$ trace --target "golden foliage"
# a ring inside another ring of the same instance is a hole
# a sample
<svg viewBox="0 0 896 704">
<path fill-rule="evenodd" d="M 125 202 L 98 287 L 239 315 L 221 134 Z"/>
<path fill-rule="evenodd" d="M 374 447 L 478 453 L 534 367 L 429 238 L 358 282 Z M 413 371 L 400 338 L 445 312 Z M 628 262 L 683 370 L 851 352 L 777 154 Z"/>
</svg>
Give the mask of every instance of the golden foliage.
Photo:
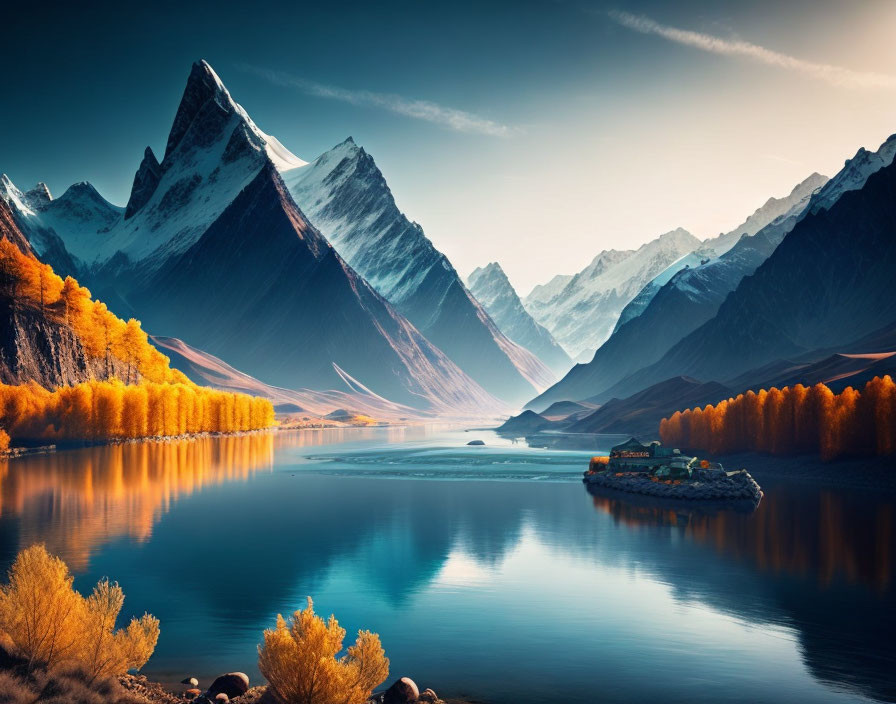
<svg viewBox="0 0 896 704">
<path fill-rule="evenodd" d="M 278 613 L 276 628 L 264 630 L 264 643 L 259 646 L 259 669 L 268 680 L 277 697 L 285 704 L 361 704 L 368 699 L 373 689 L 385 680 L 388 675 L 389 662 L 380 643 L 379 636 L 368 631 L 359 631 L 357 640 L 340 659 L 336 657 L 342 650 L 345 632 L 332 614 L 327 622 L 313 612 L 313 601 L 309 597 L 306 609 L 294 613 L 289 623 Z"/>
<path fill-rule="evenodd" d="M 190 433 L 247 431 L 269 427 L 274 424 L 274 413 L 270 400 L 197 386 L 191 383 L 161 383 L 145 382 L 138 385 L 126 385 L 117 379 L 106 381 L 89 381 L 70 387 L 61 387 L 51 392 L 34 383 L 19 385 L 0 385 L 0 423 L 15 439 L 36 440 L 103 440 L 157 436 L 176 436 Z"/>
<path fill-rule="evenodd" d="M 0 238 L 0 269 L 3 273 L 4 293 L 14 300 L 15 304 L 38 308 L 47 316 L 70 327 L 80 339 L 86 353 L 92 357 L 105 359 L 107 376 L 111 375 L 112 359 L 118 359 L 126 365 L 123 382 L 137 382 L 139 377 L 160 383 L 166 382 L 189 383 L 187 378 L 178 370 L 170 368 L 169 359 L 150 344 L 138 321 L 131 319 L 126 322 L 113 314 L 104 303 L 92 300 L 90 291 L 70 276 L 64 280 L 54 273 L 51 267 L 24 253 L 8 240 Z"/>
<path fill-rule="evenodd" d="M 6 452 L 9 448 L 10 442 L 10 437 L 6 431 L 0 428 L 0 453 Z"/>
<path fill-rule="evenodd" d="M 115 630 L 115 624 L 123 604 L 124 595 L 120 587 L 105 580 L 99 582 L 90 596 L 86 599 L 72 588 L 73 578 L 64 562 L 48 553 L 43 545 L 35 545 L 20 552 L 9 572 L 9 583 L 0 589 L 0 628 L 29 662 L 30 667 L 39 664 L 48 668 L 64 663 L 75 664 L 85 672 L 91 681 L 98 677 L 121 675 L 128 670 L 141 668 L 153 653 L 159 634 L 159 621 L 146 613 L 139 619 L 133 619 L 125 629 Z"/>
<path fill-rule="evenodd" d="M 802 385 L 745 393 L 717 404 L 676 413 L 660 422 L 660 437 L 665 444 L 705 449 L 715 453 L 737 452 L 754 450 L 776 454 L 819 453 L 825 460 L 850 455 L 888 455 L 896 452 L 896 385 L 890 376 L 876 377 L 867 383 L 861 393 L 849 386 L 837 395 L 821 382 L 810 388 Z"/>
</svg>

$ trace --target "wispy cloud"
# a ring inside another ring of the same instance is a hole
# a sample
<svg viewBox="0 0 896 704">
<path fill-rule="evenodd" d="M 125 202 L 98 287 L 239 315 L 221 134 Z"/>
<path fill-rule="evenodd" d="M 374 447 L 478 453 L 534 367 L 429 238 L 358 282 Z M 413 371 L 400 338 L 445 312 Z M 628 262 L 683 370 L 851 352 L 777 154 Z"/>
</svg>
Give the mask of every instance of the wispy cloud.
<svg viewBox="0 0 896 704">
<path fill-rule="evenodd" d="M 277 85 L 297 89 L 309 95 L 346 102 L 354 105 L 375 107 L 408 117 L 434 123 L 460 132 L 475 133 L 491 136 L 506 137 L 519 133 L 519 128 L 511 127 L 472 113 L 439 104 L 434 102 L 409 98 L 395 94 L 349 89 L 319 83 L 280 71 L 276 71 L 249 65 L 241 64 L 237 68 L 257 75 Z"/>
<path fill-rule="evenodd" d="M 663 25 L 645 16 L 619 11 L 609 11 L 609 16 L 620 25 L 640 33 L 656 35 L 671 41 L 716 54 L 745 57 L 760 63 L 793 71 L 839 86 L 879 89 L 896 89 L 896 76 L 881 73 L 856 71 L 839 66 L 804 60 L 745 41 L 726 39 L 712 35 Z"/>
</svg>

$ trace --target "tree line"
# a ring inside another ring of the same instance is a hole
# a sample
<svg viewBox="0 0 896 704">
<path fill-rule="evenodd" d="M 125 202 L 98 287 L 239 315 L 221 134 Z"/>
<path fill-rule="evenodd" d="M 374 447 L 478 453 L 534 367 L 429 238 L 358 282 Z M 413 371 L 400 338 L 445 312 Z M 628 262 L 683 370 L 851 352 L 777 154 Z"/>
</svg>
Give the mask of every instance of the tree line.
<svg viewBox="0 0 896 704">
<path fill-rule="evenodd" d="M 888 376 L 872 378 L 860 392 L 849 386 L 837 395 L 821 382 L 809 388 L 801 384 L 789 387 L 747 392 L 714 405 L 677 412 L 660 422 L 660 437 L 664 444 L 700 449 L 715 453 L 758 451 L 773 454 L 818 454 L 826 460 L 849 456 L 889 455 L 896 452 L 896 383 Z"/>
<path fill-rule="evenodd" d="M 33 382 L 20 385 L 0 385 L 0 423 L 13 439 L 31 441 L 89 440 L 100 441 L 157 436 L 173 436 L 206 432 L 230 432 L 256 430 L 274 425 L 274 412 L 270 400 L 203 387 L 190 383 L 157 383 L 148 381 L 127 385 L 117 378 L 105 381 L 91 381 L 50 391 Z"/>
</svg>

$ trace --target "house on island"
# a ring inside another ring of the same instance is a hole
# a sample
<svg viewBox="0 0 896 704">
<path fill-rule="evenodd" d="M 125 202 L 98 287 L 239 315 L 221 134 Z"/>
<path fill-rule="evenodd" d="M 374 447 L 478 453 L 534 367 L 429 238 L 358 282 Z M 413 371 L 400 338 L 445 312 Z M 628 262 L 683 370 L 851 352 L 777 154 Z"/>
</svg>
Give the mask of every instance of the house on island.
<svg viewBox="0 0 896 704">
<path fill-rule="evenodd" d="M 670 465 L 676 459 L 691 460 L 692 458 L 683 457 L 678 449 L 664 448 L 657 440 L 645 445 L 633 437 L 627 441 L 612 448 L 609 457 L 609 470 L 619 472 L 650 472 L 664 466 Z"/>
</svg>

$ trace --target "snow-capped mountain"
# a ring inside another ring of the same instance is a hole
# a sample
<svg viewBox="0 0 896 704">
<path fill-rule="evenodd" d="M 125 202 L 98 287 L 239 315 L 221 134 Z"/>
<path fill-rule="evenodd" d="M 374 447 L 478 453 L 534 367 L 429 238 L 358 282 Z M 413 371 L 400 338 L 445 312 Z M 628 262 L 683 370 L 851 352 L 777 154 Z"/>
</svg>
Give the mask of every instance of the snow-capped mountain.
<svg viewBox="0 0 896 704">
<path fill-rule="evenodd" d="M 502 333 L 479 303 L 466 288 L 449 260 L 432 245 L 420 225 L 408 220 L 398 208 L 383 175 L 369 154 L 349 138 L 307 165 L 285 171 L 282 176 L 296 202 L 351 266 L 461 368 L 491 393 L 510 402 L 524 402 L 536 390 L 544 389 L 555 377 L 537 357 Z"/>
<path fill-rule="evenodd" d="M 547 282 L 543 284 L 536 285 L 524 299 L 522 299 L 525 307 L 537 307 L 547 303 L 558 295 L 572 279 L 574 275 L 568 274 L 557 274 Z"/>
<path fill-rule="evenodd" d="M 609 337 L 622 310 L 651 280 L 680 258 L 701 246 L 701 242 L 684 229 L 679 228 L 666 233 L 634 250 L 621 252 L 614 250 L 601 252 L 587 267 L 577 274 L 555 295 L 546 301 L 542 296 L 526 298 L 526 307 L 535 319 L 549 330 L 558 342 L 576 359 L 590 358 L 594 351 Z"/>
<path fill-rule="evenodd" d="M 492 262 L 486 266 L 478 268 L 469 275 L 467 282 L 470 291 L 483 306 L 502 332 L 515 342 L 521 345 L 537 356 L 559 377 L 565 374 L 573 364 L 570 358 L 544 327 L 538 324 L 524 308 L 515 290 L 498 262 Z"/>
<path fill-rule="evenodd" d="M 305 164 L 255 125 L 206 62 L 194 63 L 160 164 L 148 149 L 138 170 L 127 209 L 109 207 L 87 184 L 73 187 L 72 199 L 61 198 L 38 211 L 15 193 L 17 218 L 28 223 L 27 235 L 45 230 L 59 239 L 71 255 L 73 271 L 123 313 L 137 315 L 149 330 L 183 339 L 271 384 L 293 388 L 364 388 L 414 408 L 445 412 L 487 412 L 501 406 L 350 268 L 296 206 L 278 173 Z"/>
<path fill-rule="evenodd" d="M 590 364 L 574 367 L 566 377 L 530 404 L 533 408 L 543 407 L 557 400 L 627 396 L 666 378 L 687 373 L 674 362 L 667 364 L 662 359 L 675 345 L 710 321 L 720 310 L 720 306 L 741 282 L 765 262 L 801 220 L 811 213 L 828 209 L 845 193 L 861 188 L 872 173 L 893 162 L 896 151 L 896 134 L 873 153 L 862 148 L 831 180 L 814 173 L 792 191 L 803 196 L 784 214 L 758 232 L 755 236 L 742 238 L 730 251 L 702 266 L 681 271 L 662 287 L 641 314 L 620 327 L 597 352 Z"/>
<path fill-rule="evenodd" d="M 833 203 L 821 202 L 806 213 L 753 275 L 745 277 L 721 306 L 714 318 L 680 341 L 654 365 L 636 374 L 638 386 L 669 377 L 671 370 L 705 380 L 724 381 L 781 358 L 787 358 L 848 343 L 868 335 L 896 321 L 896 298 L 892 294 L 892 273 L 896 267 L 896 164 L 891 162 L 870 175 L 858 189 L 843 190 Z"/>
</svg>

